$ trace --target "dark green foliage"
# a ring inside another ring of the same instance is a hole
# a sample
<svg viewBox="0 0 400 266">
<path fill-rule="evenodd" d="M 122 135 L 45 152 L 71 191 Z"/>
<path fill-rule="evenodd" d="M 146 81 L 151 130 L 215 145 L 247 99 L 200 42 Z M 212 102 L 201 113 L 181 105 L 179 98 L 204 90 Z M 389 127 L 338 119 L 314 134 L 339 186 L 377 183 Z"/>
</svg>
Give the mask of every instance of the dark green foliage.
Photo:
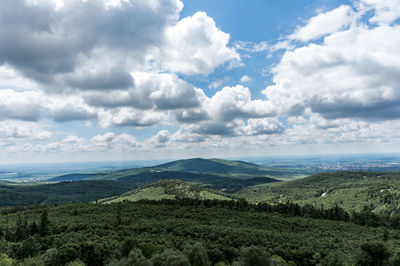
<svg viewBox="0 0 400 266">
<path fill-rule="evenodd" d="M 49 265 L 63 265 L 69 262 L 71 262 L 75 260 L 80 257 L 80 246 L 77 244 L 70 243 L 66 243 L 60 247 L 50 256 L 49 257 L 47 263 Z"/>
<path fill-rule="evenodd" d="M 357 265 L 363 266 L 376 265 L 374 266 L 386 265 L 390 256 L 390 253 L 382 242 L 373 242 L 371 243 L 364 243 L 361 247 L 362 252 L 359 259 L 357 263 Z"/>
<path fill-rule="evenodd" d="M 36 242 L 34 238 L 29 238 L 17 244 L 14 247 L 14 253 L 16 258 L 20 259 L 34 256 L 39 252 L 40 248 L 39 244 L 37 243 Z"/>
<path fill-rule="evenodd" d="M 128 265 L 137 266 L 151 266 L 151 265 L 148 259 L 145 257 L 140 249 L 133 249 L 129 254 L 127 259 L 127 263 Z"/>
<path fill-rule="evenodd" d="M 22 223 L 21 214 L 19 213 L 17 214 L 16 229 L 15 234 L 14 234 L 16 241 L 20 241 L 25 238 L 25 233 L 26 227 L 25 229 Z"/>
<path fill-rule="evenodd" d="M 132 238 L 126 238 L 123 243 L 121 247 L 121 256 L 123 257 L 127 257 L 131 251 L 135 246 L 136 243 L 135 242 Z"/>
<path fill-rule="evenodd" d="M 42 211 L 41 218 L 39 228 L 39 232 L 41 236 L 44 236 L 48 234 L 49 232 L 49 226 L 48 213 L 46 209 Z"/>
<path fill-rule="evenodd" d="M 249 175 L 261 175 L 270 174 L 264 168 L 258 165 L 246 162 L 240 161 L 230 161 L 219 159 L 213 159 L 191 158 L 193 159 L 178 160 L 152 167 L 158 169 L 164 169 L 172 171 L 194 172 L 203 173 L 226 174 L 232 173 L 236 174 Z"/>
<path fill-rule="evenodd" d="M 242 266 L 269 266 L 270 264 L 270 256 L 264 247 L 258 246 L 251 246 L 242 249 L 240 254 L 239 261 L 239 265 Z"/>
<path fill-rule="evenodd" d="M 371 172 L 336 172 L 334 173 L 322 173 L 292 181 L 267 184 L 248 188 L 237 193 L 237 197 L 244 197 L 253 202 L 261 202 L 266 201 L 272 203 L 286 202 L 287 201 L 298 203 L 302 205 L 309 204 L 331 208 L 336 205 L 344 209 L 349 212 L 353 211 L 360 212 L 365 211 L 361 218 L 368 224 L 376 218 L 369 213 L 384 215 L 388 218 L 389 217 L 398 223 L 398 227 L 400 228 L 398 217 L 400 201 L 400 172 L 377 173 Z"/>
<path fill-rule="evenodd" d="M 139 187 L 162 180 L 177 179 L 188 182 L 192 182 L 202 184 L 209 188 L 217 190 L 224 189 L 225 192 L 234 193 L 244 188 L 260 184 L 275 182 L 279 180 L 267 177 L 250 177 L 246 179 L 233 178 L 228 175 L 219 176 L 214 174 L 196 173 L 180 171 L 158 170 L 156 171 L 152 169 L 144 169 L 146 170 L 136 171 L 132 173 L 122 174 L 121 172 L 116 180 L 128 183 L 137 187 Z M 106 178 L 107 176 L 101 177 Z"/>
<path fill-rule="evenodd" d="M 390 261 L 390 264 L 393 265 L 400 265 L 400 249 L 398 249 L 392 257 Z"/>
<path fill-rule="evenodd" d="M 164 252 L 157 254 L 154 255 L 151 259 L 152 264 L 155 266 L 191 266 L 191 265 L 188 258 L 184 254 L 179 251 L 170 249 L 166 249 Z"/>
<path fill-rule="evenodd" d="M 122 204 L 120 201 L 118 204 L 116 217 L 117 219 L 117 225 L 121 225 L 122 223 Z"/>
<path fill-rule="evenodd" d="M 110 247 L 109 247 L 107 243 L 85 242 L 84 242 L 80 244 L 80 258 L 86 265 L 91 266 L 99 266 L 104 265 L 106 261 L 109 257 L 111 253 Z"/>
<path fill-rule="evenodd" d="M 55 177 L 48 180 L 47 181 L 52 182 L 56 182 L 73 181 L 80 181 L 96 176 L 96 177 L 108 174 L 106 173 L 75 173 L 71 174 L 68 174 Z"/>
<path fill-rule="evenodd" d="M 36 221 L 32 221 L 32 222 L 29 226 L 29 235 L 34 235 L 38 233 L 39 233 L 39 229 L 36 223 Z"/>
<path fill-rule="evenodd" d="M 235 261 L 246 263 L 247 259 L 252 263 L 260 263 L 249 258 L 269 258 L 269 254 L 274 254 L 286 261 L 293 261 L 298 265 L 314 265 L 320 263 L 324 265 L 334 265 L 354 261 L 361 252 L 377 253 L 367 249 L 360 249 L 363 242 L 381 238 L 384 232 L 383 228 L 361 226 L 347 220 L 339 209 L 335 208 L 325 210 L 311 206 L 302 206 L 291 203 L 284 203 L 276 205 L 263 204 L 253 205 L 244 200 L 232 201 L 182 199 L 178 200 L 144 201 L 133 203 L 107 204 L 73 204 L 56 207 L 36 208 L 24 210 L 9 214 L 9 226 L 11 232 L 15 232 L 18 217 L 40 217 L 40 224 L 47 211 L 48 232 L 42 236 L 38 234 L 20 241 L 13 239 L 3 242 L 4 249 L 10 257 L 20 262 L 28 256 L 33 256 L 48 265 L 60 265 L 79 260 L 83 261 L 86 265 L 129 265 L 129 256 L 132 260 L 153 261 L 161 265 L 213 265 L 219 262 L 230 264 Z M 395 255 L 396 247 L 400 246 L 400 230 L 387 228 L 389 235 L 385 245 L 388 250 Z M 116 227 L 118 208 L 122 210 L 122 223 Z M 5 219 L 1 219 L 0 226 L 4 228 Z M 37 246 L 31 252 L 27 246 Z M 76 207 L 78 215 L 71 215 Z M 394 255 L 390 261 L 397 261 Z M 26 245 L 33 240 L 34 244 Z"/>
<path fill-rule="evenodd" d="M 40 185 L 36 184 L 25 185 L 4 185 L 0 186 L 0 207 L 11 206 L 21 206 L 36 205 L 44 203 L 51 205 L 51 204 L 55 204 L 75 202 L 86 202 L 95 200 L 97 198 L 103 198 L 118 195 L 137 187 L 131 184 L 105 180 L 95 180 L 93 181 L 64 182 L 53 184 L 44 184 Z"/>
<path fill-rule="evenodd" d="M 184 249 L 184 253 L 188 258 L 192 266 L 209 266 L 211 265 L 209 259 L 206 248 L 199 242 L 194 243 L 196 244 L 191 245 L 187 245 Z"/>
</svg>

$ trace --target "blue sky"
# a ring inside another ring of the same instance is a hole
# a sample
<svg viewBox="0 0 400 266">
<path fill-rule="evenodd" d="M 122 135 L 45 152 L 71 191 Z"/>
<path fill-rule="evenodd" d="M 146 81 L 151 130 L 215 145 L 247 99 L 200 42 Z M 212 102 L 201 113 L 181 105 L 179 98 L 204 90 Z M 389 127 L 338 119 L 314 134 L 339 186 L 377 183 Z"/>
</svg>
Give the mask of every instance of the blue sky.
<svg viewBox="0 0 400 266">
<path fill-rule="evenodd" d="M 50 0 L 12 0 L 0 2 L 0 163 L 32 162 L 163 159 L 187 157 L 227 157 L 341 153 L 398 152 L 400 135 L 400 25 L 400 1 L 368 0 L 339 1 L 327 0 L 215 1 L 145 0 Z"/>
</svg>

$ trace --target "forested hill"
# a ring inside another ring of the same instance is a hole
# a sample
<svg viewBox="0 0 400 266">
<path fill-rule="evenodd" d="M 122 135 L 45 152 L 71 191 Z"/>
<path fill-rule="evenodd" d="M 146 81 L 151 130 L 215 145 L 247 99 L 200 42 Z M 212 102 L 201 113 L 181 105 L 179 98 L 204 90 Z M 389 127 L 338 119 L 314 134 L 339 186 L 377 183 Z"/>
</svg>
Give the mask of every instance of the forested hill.
<svg viewBox="0 0 400 266">
<path fill-rule="evenodd" d="M 215 191 L 190 183 L 179 180 L 163 180 L 132 191 L 130 191 L 119 196 L 112 197 L 100 200 L 98 201 L 102 203 L 107 203 L 127 201 L 151 200 L 174 199 L 181 199 L 185 198 L 203 200 L 211 200 L 215 199 L 222 200 L 231 200 L 232 196 Z"/>
<path fill-rule="evenodd" d="M 162 180 L 177 179 L 188 182 L 196 183 L 208 188 L 229 193 L 235 193 L 246 187 L 273 182 L 278 182 L 278 180 L 270 177 L 269 174 L 275 174 L 277 173 L 257 165 L 245 162 L 237 161 L 230 161 L 219 159 L 203 159 L 198 158 L 192 159 L 175 161 L 151 167 L 137 168 L 108 172 L 92 173 L 82 173 L 70 174 L 56 177 L 48 180 L 50 182 L 74 181 L 81 180 L 112 180 L 124 183 L 128 183 L 137 188 Z"/>
<path fill-rule="evenodd" d="M 234 161 L 219 159 L 211 159 L 193 158 L 191 159 L 179 160 L 170 162 L 152 167 L 152 168 L 169 170 L 172 171 L 195 172 L 200 173 L 209 173 L 227 175 L 232 175 L 233 177 L 260 176 L 264 176 L 270 173 L 267 169 L 261 166 L 255 164 L 242 161 Z"/>
<path fill-rule="evenodd" d="M 282 182 L 268 185 L 264 184 L 247 188 L 240 192 L 236 195 L 257 202 L 266 201 L 274 203 L 290 201 L 302 204 L 312 204 L 317 206 L 332 207 L 336 205 L 340 206 L 349 211 L 360 211 L 364 209 L 372 210 L 374 212 L 384 214 L 397 214 L 400 210 L 398 206 L 400 206 L 400 172 L 381 173 L 367 172 L 338 172 L 334 173 L 323 173 L 292 181 L 286 182 Z"/>
<path fill-rule="evenodd" d="M 86 202 L 102 198 L 119 195 L 133 189 L 139 188 L 158 181 L 176 179 L 197 184 L 205 188 L 215 190 L 226 193 L 234 193 L 251 186 L 279 181 L 264 175 L 259 175 L 262 167 L 249 163 L 216 159 L 207 160 L 205 159 L 191 159 L 172 162 L 166 165 L 161 165 L 153 167 L 128 169 L 116 171 L 93 173 L 78 173 L 59 176 L 48 180 L 48 182 L 56 182 L 56 184 L 5 184 L 0 187 L 0 207 L 21 205 L 23 206 L 43 203 L 52 204 L 57 204 L 69 202 Z M 176 170 L 168 170 L 171 169 L 180 169 L 180 171 Z M 199 171 L 188 171 L 197 169 Z"/>
<path fill-rule="evenodd" d="M 308 206 L 302 207 L 291 203 L 274 205 L 263 204 L 253 205 L 241 200 L 233 201 L 182 199 L 176 200 L 125 202 L 106 204 L 71 204 L 54 207 L 38 207 L 16 212 L 2 212 L 8 218 L 0 220 L 0 227 L 4 233 L 1 240 L 0 265 L 86 265 L 90 266 L 139 265 L 180 265 L 184 266 L 239 265 L 247 266 L 268 265 L 389 265 L 397 266 L 400 260 L 398 249 L 400 242 L 400 231 L 391 227 L 381 228 L 364 224 L 365 220 L 347 214 L 339 208 L 323 210 Z"/>
<path fill-rule="evenodd" d="M 43 204 L 57 204 L 77 202 L 87 202 L 102 198 L 118 195 L 133 189 L 135 186 L 131 184 L 118 182 L 110 180 L 97 180 L 95 181 L 84 181 L 62 182 L 51 184 L 24 184 L 4 183 L 0 185 L 0 207 L 15 206 L 25 206 Z"/>
<path fill-rule="evenodd" d="M 270 168 L 242 161 L 232 161 L 220 159 L 210 159 L 194 158 L 192 159 L 178 160 L 150 167 L 128 169 L 110 172 L 106 172 L 83 174 L 78 173 L 65 175 L 56 177 L 49 180 L 51 182 L 78 180 L 92 180 L 96 179 L 117 180 L 129 176 L 137 175 L 139 174 L 144 175 L 163 171 L 173 173 L 192 173 L 208 175 L 242 179 L 249 179 L 257 177 L 262 177 L 269 178 L 288 174 L 287 170 Z M 169 180 L 172 177 L 168 177 Z"/>
</svg>

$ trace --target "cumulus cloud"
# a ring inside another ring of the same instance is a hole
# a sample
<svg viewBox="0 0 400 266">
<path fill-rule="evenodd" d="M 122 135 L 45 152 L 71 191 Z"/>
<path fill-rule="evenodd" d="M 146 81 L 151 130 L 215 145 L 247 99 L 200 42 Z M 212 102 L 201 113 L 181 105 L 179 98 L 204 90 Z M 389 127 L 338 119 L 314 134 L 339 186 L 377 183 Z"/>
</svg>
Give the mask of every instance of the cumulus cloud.
<svg viewBox="0 0 400 266">
<path fill-rule="evenodd" d="M 236 118 L 255 118 L 260 117 L 271 116 L 275 115 L 275 113 L 272 104 L 269 102 L 261 100 L 251 100 L 251 93 L 248 88 L 241 85 L 237 85 L 233 87 L 228 86 L 217 92 L 206 104 L 207 110 L 214 119 L 228 121 L 232 120 Z"/>
<path fill-rule="evenodd" d="M 154 136 L 150 139 L 150 141 L 151 145 L 157 148 L 165 147 L 167 142 L 170 140 L 170 133 L 166 130 L 161 130 Z"/>
<path fill-rule="evenodd" d="M 28 121 L 36 121 L 40 119 L 42 106 L 40 104 L 41 101 L 40 94 L 30 91 L 20 92 L 8 89 L 0 90 L 0 120 L 13 119 Z"/>
<path fill-rule="evenodd" d="M 381 25 L 386 24 L 390 24 L 394 22 L 399 18 L 400 10 L 400 0 L 361 0 L 357 2 L 357 6 L 361 12 L 373 11 L 373 15 L 368 19 L 372 23 L 376 23 Z"/>
<path fill-rule="evenodd" d="M 237 85 L 232 87 L 227 86 L 223 88 L 210 98 L 203 98 L 200 108 L 196 108 L 187 110 L 180 110 L 172 113 L 176 120 L 187 125 L 181 127 L 178 139 L 185 139 L 184 135 L 190 135 L 189 139 L 198 139 L 197 135 L 206 135 L 237 136 L 250 134 L 251 128 L 255 125 L 255 121 L 261 121 L 254 118 L 264 118 L 276 115 L 274 108 L 270 102 L 263 100 L 253 100 L 249 89 L 241 85 Z M 268 134 L 279 133 L 279 131 L 270 130 L 260 130 L 258 134 Z M 249 124 L 246 130 L 244 127 L 246 120 Z M 266 123 L 272 120 L 262 120 Z"/>
<path fill-rule="evenodd" d="M 240 81 L 243 85 L 243 83 L 247 83 L 252 81 L 252 78 L 247 75 L 243 75 L 240 79 Z"/>
<path fill-rule="evenodd" d="M 286 130 L 284 135 L 276 135 L 274 140 L 277 143 L 284 145 L 303 144 L 341 144 L 339 143 L 365 144 L 384 143 L 382 142 L 392 143 L 396 143 L 400 137 L 398 130 L 400 125 L 400 120 L 394 120 L 382 122 L 373 122 L 357 121 L 353 119 L 346 118 L 332 119 L 327 120 L 317 114 L 313 114 L 310 118 L 299 117 L 290 119 L 293 127 Z"/>
<path fill-rule="evenodd" d="M 36 141 L 34 140 L 40 141 L 49 140 L 53 134 L 47 130 L 42 129 L 41 126 L 36 123 L 32 122 L 27 122 L 11 120 L 4 121 L 0 121 L 0 145 L 8 145 L 16 143 L 23 141 Z"/>
<path fill-rule="evenodd" d="M 180 127 L 178 131 L 174 133 L 171 137 L 171 141 L 177 143 L 183 142 L 184 143 L 194 143 L 203 142 L 207 139 L 204 135 L 197 133 L 193 132 L 193 125 L 184 125 Z"/>
<path fill-rule="evenodd" d="M 45 84 L 53 84 L 55 75 L 67 74 L 66 80 L 73 86 L 82 85 L 83 88 L 92 86 L 77 73 L 76 77 L 71 76 L 76 68 L 87 60 L 91 59 L 92 53 L 97 49 L 107 52 L 129 54 L 129 59 L 143 61 L 147 51 L 155 46 L 159 46 L 163 39 L 165 28 L 176 21 L 183 6 L 181 2 L 177 0 L 163 1 L 161 5 L 158 1 L 143 1 L 137 0 L 121 1 L 120 5 L 110 6 L 104 1 L 63 1 L 62 5 L 57 8 L 49 1 L 29 1 L 17 0 L 15 1 L 2 1 L 0 5 L 2 31 L 0 33 L 0 39 L 8 41 L 0 43 L 0 63 L 6 62 L 19 70 L 27 76 Z M 114 85 L 106 77 L 99 82 L 101 86 Z M 122 75 L 123 81 L 127 77 Z"/>
<path fill-rule="evenodd" d="M 0 1 L 0 40 L 8 40 L 0 43 L 0 145 L 7 145 L 7 151 L 80 152 L 114 151 L 129 152 L 159 147 L 163 150 L 199 147 L 205 150 L 315 143 L 341 143 L 394 142 L 399 140 L 400 88 L 400 51 L 399 0 L 358 0 L 327 12 L 317 14 L 276 44 L 244 42 L 239 41 L 230 46 L 230 35 L 218 27 L 213 19 L 202 11 L 185 18 L 179 18 L 183 5 L 179 0 L 146 1 L 140 0 L 65 1 L 61 0 Z M 240 78 L 240 85 L 221 87 L 234 78 L 210 74 L 209 88 L 220 90 L 204 92 L 186 80 L 205 82 L 205 76 L 221 66 L 230 67 L 240 63 L 240 53 L 273 52 L 282 48 L 283 56 L 272 70 L 273 81 L 263 92 L 265 99 L 254 99 L 254 88 L 246 88 L 252 80 L 247 74 Z M 111 131 L 99 134 L 88 140 L 68 132 L 61 132 L 60 141 L 48 143 L 53 134 L 35 122 L 41 121 L 62 123 L 77 120 L 86 120 L 86 126 L 98 125 Z M 111 133 L 113 127 L 151 128 L 159 133 L 141 142 L 132 135 Z M 176 132 L 163 130 L 161 125 L 174 123 L 179 128 Z M 39 141 L 43 144 L 26 143 Z"/>
<path fill-rule="evenodd" d="M 53 106 L 53 110 L 52 108 L 51 113 L 53 119 L 58 122 L 64 122 L 78 120 L 85 120 L 90 119 L 97 118 L 97 111 L 92 108 L 88 107 L 88 106 L 83 104 L 81 105 L 75 105 L 71 103 L 67 103 L 60 106 Z"/>
<path fill-rule="evenodd" d="M 135 137 L 131 135 L 123 133 L 117 136 L 113 132 L 108 132 L 102 135 L 97 135 L 91 138 L 91 142 L 93 146 L 89 146 L 87 150 L 94 151 L 119 150 L 125 151 L 129 151 L 136 148 L 140 147 L 141 143 L 137 141 Z"/>
<path fill-rule="evenodd" d="M 61 141 L 64 143 L 68 143 L 71 144 L 80 143 L 84 142 L 84 139 L 82 138 L 80 138 L 75 135 L 69 135 Z"/>
<path fill-rule="evenodd" d="M 9 89 L 0 89 L 0 120 L 8 120 L 10 119 L 26 121 L 38 121 L 41 119 L 52 119 L 58 122 L 65 122 L 77 120 L 83 120 L 95 118 L 97 117 L 97 110 L 87 105 L 80 97 L 70 96 L 47 95 L 40 91 L 34 90 L 24 90 L 20 91 Z"/>
<path fill-rule="evenodd" d="M 4 89 L 0 97 L 0 120 L 15 119 L 30 121 L 38 121 L 42 119 L 51 119 L 57 122 L 98 119 L 102 127 L 132 126 L 137 127 L 152 126 L 168 119 L 167 112 L 175 112 L 180 121 L 192 121 L 206 118 L 208 114 L 202 110 L 203 104 L 207 99 L 203 91 L 178 77 L 176 73 L 191 75 L 207 75 L 219 66 L 228 63 L 240 62 L 240 57 L 234 48 L 229 47 L 230 36 L 217 27 L 213 19 L 203 12 L 199 12 L 189 17 L 179 20 L 179 16 L 184 4 L 178 0 L 152 1 L 134 0 L 68 1 L 60 0 L 44 1 L 16 0 L 0 2 L 0 20 L 1 24 L 0 39 L 8 41 L 0 43 L 0 89 Z"/>
<path fill-rule="evenodd" d="M 134 72 L 135 86 L 131 89 L 126 91 L 122 90 L 101 92 L 89 92 L 82 95 L 88 104 L 101 107 L 134 107 L 140 109 L 147 109 L 170 110 L 182 108 L 189 108 L 198 106 L 200 102 L 205 96 L 202 90 L 177 77 L 175 74 L 165 73 Z"/>
<path fill-rule="evenodd" d="M 133 147 L 140 147 L 141 145 L 142 144 L 138 142 L 134 136 L 127 134 L 124 133 L 120 135 L 115 137 L 114 140 L 114 141 L 117 145 Z"/>
<path fill-rule="evenodd" d="M 94 90 L 125 90 L 135 86 L 130 72 L 144 69 L 157 72 L 163 69 L 184 74 L 209 74 L 217 67 L 227 62 L 240 61 L 240 57 L 233 48 L 228 47 L 229 35 L 218 28 L 213 19 L 203 12 L 199 12 L 190 17 L 177 21 L 184 4 L 178 0 L 152 1 L 135 0 L 123 1 L 83 1 L 79 0 L 61 1 L 33 1 L 15 0 L 17 1 L 1 1 L 0 6 L 0 22 L 2 26 L 0 33 L 0 39 L 8 41 L 0 43 L 0 66 L 6 63 L 20 72 L 25 76 L 40 83 L 49 91 Z"/>
<path fill-rule="evenodd" d="M 205 97 L 204 92 L 200 89 L 195 88 L 194 86 L 180 79 L 174 74 L 160 73 L 162 74 L 140 73 L 136 73 L 137 90 L 142 92 L 144 91 L 148 93 L 148 98 L 153 101 L 156 108 L 162 110 L 168 110 L 182 108 L 195 107 L 199 105 L 201 99 Z"/>
<path fill-rule="evenodd" d="M 173 112 L 172 113 L 177 121 L 183 123 L 195 123 L 197 122 L 211 119 L 210 115 L 208 113 L 205 109 L 201 108 L 200 108 L 195 109 L 181 110 Z"/>
<path fill-rule="evenodd" d="M 132 77 L 129 72 L 123 69 L 118 69 L 116 66 L 111 69 L 89 70 L 84 70 L 80 69 L 77 73 L 65 75 L 64 80 L 70 87 L 83 90 L 109 90 L 126 89 L 134 87 L 134 82 Z"/>
<path fill-rule="evenodd" d="M 227 47 L 230 38 L 229 34 L 225 33 L 218 29 L 213 19 L 207 16 L 206 12 L 196 12 L 193 16 L 182 19 L 174 26 L 168 28 L 166 32 L 166 43 L 162 50 L 163 64 L 166 69 L 176 72 L 189 75 L 198 74 L 209 74 L 218 66 L 228 61 L 240 61 L 240 55 L 232 48 Z"/>
<path fill-rule="evenodd" d="M 298 40 L 304 42 L 319 38 L 327 34 L 330 34 L 336 32 L 342 28 L 351 24 L 354 18 L 351 6 L 343 5 L 331 11 L 325 13 L 321 13 L 313 17 L 308 21 L 306 25 L 297 29 L 295 33 L 288 37 L 291 39 Z"/>
<path fill-rule="evenodd" d="M 285 52 L 280 62 L 273 70 L 273 85 L 267 87 L 263 92 L 271 103 L 279 109 L 282 114 L 291 115 L 299 115 L 309 108 L 312 112 L 321 114 L 324 118 L 357 118 L 367 120 L 383 120 L 399 118 L 400 107 L 400 50 L 398 44 L 400 40 L 400 26 L 396 24 L 391 26 L 383 25 L 371 27 L 364 24 L 361 20 L 348 29 L 342 30 L 326 36 L 321 44 L 310 44 Z"/>
<path fill-rule="evenodd" d="M 248 135 L 252 136 L 257 135 L 267 135 L 279 133 L 283 133 L 284 129 L 284 127 L 277 119 L 267 118 L 264 118 L 260 119 L 249 119 L 247 122 L 247 126 L 243 126 L 244 135 Z"/>
<path fill-rule="evenodd" d="M 142 127 L 151 126 L 159 123 L 167 119 L 167 115 L 161 112 L 149 111 L 143 111 L 131 108 L 120 108 L 115 111 L 100 111 L 99 116 L 99 120 L 100 126 L 105 128 L 114 127 L 125 127 L 129 126 L 134 127 Z"/>
</svg>

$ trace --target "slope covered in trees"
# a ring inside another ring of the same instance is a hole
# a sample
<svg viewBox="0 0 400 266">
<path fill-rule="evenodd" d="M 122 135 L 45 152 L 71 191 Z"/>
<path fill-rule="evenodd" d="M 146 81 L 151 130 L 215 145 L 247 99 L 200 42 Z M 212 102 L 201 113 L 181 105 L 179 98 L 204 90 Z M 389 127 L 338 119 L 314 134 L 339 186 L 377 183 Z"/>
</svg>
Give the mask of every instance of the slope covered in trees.
<svg viewBox="0 0 400 266">
<path fill-rule="evenodd" d="M 232 161 L 220 159 L 210 159 L 194 158 L 192 159 L 178 160 L 151 167 L 138 168 L 109 172 L 103 172 L 96 174 L 91 173 L 89 174 L 72 174 L 60 176 L 49 180 L 54 182 L 58 181 L 93 179 L 97 179 L 116 180 L 128 176 L 133 176 L 141 174 L 150 174 L 155 172 L 176 173 L 191 173 L 194 177 L 194 174 L 202 174 L 210 176 L 214 178 L 218 176 L 229 178 L 250 179 L 248 178 L 277 176 L 288 173 L 280 171 L 254 164 L 242 161 Z"/>
<path fill-rule="evenodd" d="M 179 180 L 163 180 L 129 192 L 122 194 L 122 195 L 99 200 L 100 203 L 108 203 L 126 201 L 152 200 L 173 199 L 181 199 L 186 198 L 204 200 L 208 199 L 209 200 L 217 199 L 222 200 L 228 200 L 233 199 L 228 194 L 224 194 L 208 189 L 206 189 L 198 185 L 193 184 Z"/>
<path fill-rule="evenodd" d="M 316 206 L 333 207 L 337 205 L 349 211 L 357 211 L 368 210 L 389 216 L 397 216 L 400 211 L 400 172 L 379 173 L 369 172 L 338 172 L 334 173 L 323 173 L 292 181 L 260 185 L 247 188 L 238 193 L 237 196 L 244 197 L 253 202 L 261 202 L 265 201 L 273 203 L 285 202 L 289 201 L 301 204 L 311 204 Z"/>
<path fill-rule="evenodd" d="M 178 200 L 147 201 L 104 204 L 70 204 L 57 207 L 37 208 L 17 212 L 3 211 L 0 224 L 2 234 L 0 263 L 6 260 L 16 262 L 20 265 L 64 265 L 72 261 L 78 266 L 81 261 L 87 265 L 193 265 L 231 265 L 267 265 L 273 262 L 278 263 L 273 265 L 344 265 L 398 265 L 399 257 L 400 231 L 392 228 L 361 226 L 344 214 L 343 210 L 321 210 L 311 207 L 300 207 L 293 204 L 271 205 L 252 205 L 243 200 L 235 201 L 227 201 L 182 199 Z M 179 264 L 165 264 L 169 257 Z"/>
<path fill-rule="evenodd" d="M 41 204 L 56 204 L 76 202 L 87 202 L 106 197 L 119 195 L 136 187 L 131 184 L 108 180 L 97 180 L 95 181 L 87 181 L 65 182 L 50 184 L 23 184 L 3 183 L 0 187 L 0 207 L 13 206 L 25 206 Z"/>
</svg>

